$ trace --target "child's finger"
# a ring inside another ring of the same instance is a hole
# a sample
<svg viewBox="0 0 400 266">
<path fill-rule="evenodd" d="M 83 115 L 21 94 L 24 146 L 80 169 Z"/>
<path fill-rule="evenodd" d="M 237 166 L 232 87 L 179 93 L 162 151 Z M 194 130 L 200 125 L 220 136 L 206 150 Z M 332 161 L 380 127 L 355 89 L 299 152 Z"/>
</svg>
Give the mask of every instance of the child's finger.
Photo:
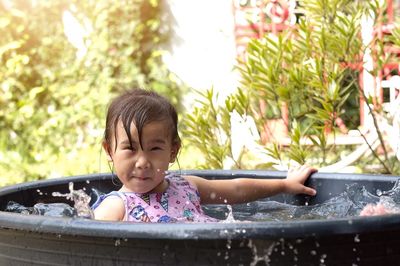
<svg viewBox="0 0 400 266">
<path fill-rule="evenodd" d="M 302 171 L 305 172 L 306 175 L 308 176 L 318 171 L 316 168 L 306 165 L 305 165 L 303 166 L 302 167 Z"/>
<path fill-rule="evenodd" d="M 312 196 L 315 196 L 317 192 L 316 191 L 316 190 L 310 187 L 304 187 L 303 191 L 303 195 L 304 194 Z"/>
</svg>

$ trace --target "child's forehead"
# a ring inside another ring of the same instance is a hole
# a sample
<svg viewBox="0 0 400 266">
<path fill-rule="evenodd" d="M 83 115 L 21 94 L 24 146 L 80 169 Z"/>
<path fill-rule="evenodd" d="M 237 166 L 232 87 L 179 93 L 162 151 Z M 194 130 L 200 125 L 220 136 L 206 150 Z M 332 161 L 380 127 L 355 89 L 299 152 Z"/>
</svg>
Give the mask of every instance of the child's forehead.
<svg viewBox="0 0 400 266">
<path fill-rule="evenodd" d="M 154 134 L 160 136 L 165 136 L 165 137 L 169 136 L 169 134 L 168 125 L 169 125 L 167 120 L 161 120 L 159 121 L 153 121 L 145 124 L 142 129 L 142 136 L 150 136 Z M 116 133 L 118 137 L 126 136 L 126 132 L 124 128 L 123 124 L 121 120 L 119 120 L 117 124 Z M 131 136 L 137 136 L 138 134 L 138 130 L 134 122 L 132 120 L 130 127 L 130 132 Z"/>
</svg>

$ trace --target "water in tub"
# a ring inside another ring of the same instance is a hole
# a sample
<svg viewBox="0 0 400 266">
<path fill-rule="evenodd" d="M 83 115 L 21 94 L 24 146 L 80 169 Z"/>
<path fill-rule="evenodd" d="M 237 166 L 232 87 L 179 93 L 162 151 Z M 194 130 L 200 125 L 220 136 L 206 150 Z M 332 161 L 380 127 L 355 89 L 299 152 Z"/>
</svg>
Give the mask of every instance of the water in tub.
<svg viewBox="0 0 400 266">
<path fill-rule="evenodd" d="M 310 205 L 306 204 L 302 206 L 293 205 L 269 200 L 260 200 L 245 204 L 240 204 L 232 206 L 228 205 L 208 205 L 203 207 L 206 213 L 225 222 L 248 221 L 274 221 L 314 219 L 327 219 L 348 217 L 359 215 L 361 210 L 368 204 L 382 204 L 388 210 L 388 213 L 396 213 L 400 212 L 400 182 L 398 181 L 391 190 L 382 192 L 378 190 L 374 193 L 369 192 L 362 186 L 358 184 L 348 185 L 344 192 L 322 203 L 314 205 Z M 57 197 L 65 197 L 73 202 L 73 207 L 64 203 L 38 203 L 31 207 L 26 207 L 15 202 L 9 202 L 5 211 L 40 215 L 63 217 L 74 217 L 93 218 L 93 214 L 89 204 L 91 197 L 83 190 L 74 190 L 72 182 L 69 186 L 70 192 L 65 194 L 57 192 L 53 192 L 52 196 Z M 92 197 L 97 197 L 103 193 L 93 188 L 91 193 Z"/>
<path fill-rule="evenodd" d="M 78 190 L 74 190 L 72 181 L 69 184 L 69 193 L 62 194 L 58 192 L 53 192 L 51 196 L 58 197 L 63 197 L 73 202 L 73 208 L 69 204 L 63 203 L 38 203 L 31 207 L 26 207 L 18 203 L 12 201 L 8 202 L 7 206 L 5 211 L 14 212 L 25 214 L 30 214 L 47 216 L 60 217 L 79 217 L 92 219 L 94 217 L 91 209 L 89 205 L 91 198 L 90 196 L 86 194 L 84 190 L 80 189 Z M 38 191 L 39 195 L 41 193 L 39 189 Z"/>
</svg>

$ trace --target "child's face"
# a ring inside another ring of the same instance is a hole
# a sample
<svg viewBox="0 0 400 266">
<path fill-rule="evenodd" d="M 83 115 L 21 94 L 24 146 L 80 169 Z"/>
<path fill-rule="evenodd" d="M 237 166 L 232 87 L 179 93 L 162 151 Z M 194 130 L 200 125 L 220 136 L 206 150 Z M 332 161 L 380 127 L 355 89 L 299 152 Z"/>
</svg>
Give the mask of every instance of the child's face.
<svg viewBox="0 0 400 266">
<path fill-rule="evenodd" d="M 130 145 L 128 137 L 124 129 L 121 121 L 119 121 L 116 131 L 116 142 L 109 148 L 105 143 L 105 148 L 108 152 L 113 162 L 117 176 L 123 184 L 122 190 L 139 193 L 154 192 L 161 192 L 166 186 L 164 179 L 165 171 L 168 170 L 169 163 L 174 161 L 178 147 L 173 146 L 171 140 L 170 131 L 167 126 L 167 122 L 161 121 L 151 122 L 143 127 L 142 136 L 142 143 L 143 151 L 140 146 L 139 141 L 138 134 L 136 126 L 132 123 L 131 127 L 132 147 Z"/>
</svg>

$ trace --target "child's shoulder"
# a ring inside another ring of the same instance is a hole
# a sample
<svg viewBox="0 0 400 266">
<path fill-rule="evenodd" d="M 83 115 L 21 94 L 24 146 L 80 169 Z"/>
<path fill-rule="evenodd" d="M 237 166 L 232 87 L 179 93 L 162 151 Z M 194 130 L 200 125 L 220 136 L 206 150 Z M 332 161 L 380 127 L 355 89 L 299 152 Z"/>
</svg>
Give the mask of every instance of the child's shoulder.
<svg viewBox="0 0 400 266">
<path fill-rule="evenodd" d="M 192 184 L 185 178 L 187 177 L 177 173 L 170 173 L 166 175 L 167 182 L 168 181 L 171 185 L 171 183 L 180 186 L 187 186 Z"/>
<path fill-rule="evenodd" d="M 118 221 L 123 220 L 125 212 L 125 206 L 124 201 L 119 195 L 119 193 L 108 193 L 110 194 L 102 195 L 100 198 L 95 204 L 93 204 L 92 208 L 94 212 L 95 219 L 100 220 L 105 220 Z"/>
<path fill-rule="evenodd" d="M 99 205 L 110 204 L 117 202 L 123 202 L 123 193 L 118 191 L 111 191 L 110 193 L 106 194 L 100 195 L 92 205 L 91 207 L 92 209 L 96 209 Z"/>
<path fill-rule="evenodd" d="M 167 179 L 170 185 L 170 189 L 174 189 L 174 188 L 179 190 L 190 191 L 196 194 L 198 194 L 199 190 L 199 188 L 196 182 L 197 179 L 201 179 L 203 178 L 192 176 L 176 174 L 175 173 L 169 177 Z"/>
</svg>

